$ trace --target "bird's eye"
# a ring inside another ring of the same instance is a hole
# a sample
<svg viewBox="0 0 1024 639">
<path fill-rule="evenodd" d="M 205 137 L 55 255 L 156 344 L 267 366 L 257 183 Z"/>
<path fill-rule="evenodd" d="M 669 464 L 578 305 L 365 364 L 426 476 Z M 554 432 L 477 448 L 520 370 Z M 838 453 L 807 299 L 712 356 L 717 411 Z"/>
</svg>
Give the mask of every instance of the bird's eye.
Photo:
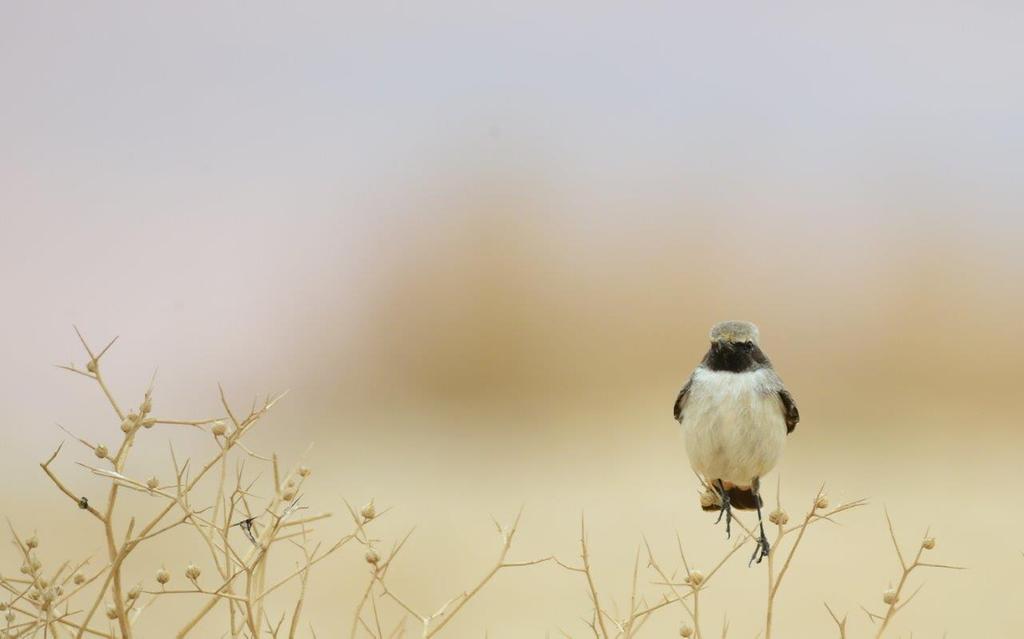
<svg viewBox="0 0 1024 639">
<path fill-rule="evenodd" d="M 746 350 L 751 350 L 753 349 L 753 345 L 752 341 L 746 341 L 742 343 L 742 347 Z"/>
</svg>

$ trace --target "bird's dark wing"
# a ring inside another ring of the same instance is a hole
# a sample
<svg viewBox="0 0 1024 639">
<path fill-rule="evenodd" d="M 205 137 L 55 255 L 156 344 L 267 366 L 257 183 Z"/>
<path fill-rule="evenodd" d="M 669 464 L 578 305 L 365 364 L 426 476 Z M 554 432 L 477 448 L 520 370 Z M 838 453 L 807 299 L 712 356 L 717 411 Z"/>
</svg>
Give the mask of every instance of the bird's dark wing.
<svg viewBox="0 0 1024 639">
<path fill-rule="evenodd" d="M 787 434 L 792 433 L 800 419 L 799 411 L 791 394 L 787 390 L 783 389 L 777 392 L 783 404 L 783 409 L 787 430 Z"/>
<path fill-rule="evenodd" d="M 677 421 L 681 422 L 683 415 L 683 408 L 688 397 L 688 396 L 692 381 L 692 375 L 679 392 L 674 405 L 674 416 Z"/>
</svg>

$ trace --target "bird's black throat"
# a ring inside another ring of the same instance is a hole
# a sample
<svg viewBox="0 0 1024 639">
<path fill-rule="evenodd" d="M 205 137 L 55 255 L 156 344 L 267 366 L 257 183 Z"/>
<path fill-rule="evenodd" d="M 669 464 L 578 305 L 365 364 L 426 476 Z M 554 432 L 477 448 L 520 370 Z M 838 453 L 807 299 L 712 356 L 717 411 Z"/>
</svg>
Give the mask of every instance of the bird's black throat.
<svg viewBox="0 0 1024 639">
<path fill-rule="evenodd" d="M 732 372 L 737 373 L 771 366 L 768 359 L 756 344 L 721 342 L 712 342 L 711 346 L 704 358 L 703 365 L 710 370 Z"/>
</svg>

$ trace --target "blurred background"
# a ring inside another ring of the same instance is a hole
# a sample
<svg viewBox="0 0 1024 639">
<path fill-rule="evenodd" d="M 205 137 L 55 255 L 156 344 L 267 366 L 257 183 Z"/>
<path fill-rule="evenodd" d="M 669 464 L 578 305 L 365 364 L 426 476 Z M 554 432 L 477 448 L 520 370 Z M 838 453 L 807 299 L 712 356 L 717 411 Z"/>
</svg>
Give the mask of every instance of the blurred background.
<svg viewBox="0 0 1024 639">
<path fill-rule="evenodd" d="M 137 402 L 157 368 L 156 413 L 188 419 L 217 415 L 217 382 L 242 409 L 258 394 L 291 389 L 251 444 L 294 463 L 312 441 L 310 507 L 344 513 L 343 499 L 394 507 L 381 529 L 392 536 L 417 527 L 393 578 L 423 610 L 435 608 L 484 573 L 498 549 L 490 517 L 506 520 L 526 504 L 515 559 L 555 554 L 572 561 L 583 511 L 602 595 L 626 607 L 635 549 L 643 534 L 671 566 L 677 530 L 698 565 L 710 568 L 728 544 L 701 510 L 670 405 L 706 348 L 709 325 L 726 318 L 753 320 L 804 416 L 781 462 L 783 504 L 795 518 L 825 481 L 832 501 L 866 497 L 871 505 L 811 534 L 780 594 L 777 631 L 785 637 L 822 637 L 833 631 L 822 601 L 850 614 L 853 634 L 868 633 L 860 604 L 880 610 L 882 592 L 898 574 L 882 511 L 887 507 L 907 548 L 930 526 L 939 543 L 932 559 L 969 566 L 965 573 L 925 575 L 927 587 L 894 625 L 895 636 L 1016 637 L 1023 623 L 1020 400 L 1024 134 L 1022 6 L 1012 3 L 729 4 L 491 3 L 89 3 L 3 2 L 0 6 L 0 264 L 3 280 L 0 513 L 67 555 L 102 550 L 36 466 L 64 438 L 55 421 L 93 439 L 114 442 L 118 425 L 90 382 L 51 365 L 85 360 L 71 325 L 97 345 L 121 335 L 107 359 L 108 379 L 125 404 Z M 577 576 L 543 565 L 501 576 L 450 628 L 456 637 L 585 636 L 588 600 Z M 763 571 L 739 558 L 703 600 L 707 634 L 754 637 L 763 616 Z M 322 637 L 344 636 L 364 577 L 358 553 L 316 572 L 307 615 Z M 199 456 L 209 443 L 192 433 L 155 429 L 139 444 L 136 472 L 167 466 L 167 440 Z M 145 613 L 154 638 L 197 602 L 167 601 Z M 135 559 L 141 580 L 158 564 L 190 560 L 179 546 Z M 651 636 L 673 635 L 684 614 L 673 608 L 648 623 Z M 90 486 L 72 451 L 57 462 L 70 484 Z M 340 519 L 320 531 L 330 536 L 347 528 Z"/>
</svg>

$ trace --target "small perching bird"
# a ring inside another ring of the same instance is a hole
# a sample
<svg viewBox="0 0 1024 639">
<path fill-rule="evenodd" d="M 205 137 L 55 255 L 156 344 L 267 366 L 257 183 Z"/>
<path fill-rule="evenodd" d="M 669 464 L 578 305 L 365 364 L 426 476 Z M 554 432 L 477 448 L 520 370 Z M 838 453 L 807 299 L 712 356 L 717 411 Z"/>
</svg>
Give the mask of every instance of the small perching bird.
<svg viewBox="0 0 1024 639">
<path fill-rule="evenodd" d="M 732 509 L 757 510 L 760 536 L 751 561 L 759 562 L 769 553 L 769 544 L 764 531 L 761 512 L 760 479 L 777 465 L 787 436 L 799 422 L 799 413 L 792 397 L 760 348 L 758 329 L 754 324 L 742 321 L 723 321 L 711 328 L 711 347 L 679 393 L 674 406 L 674 416 L 682 427 L 685 445 L 691 466 L 718 499 L 702 500 L 702 509 L 711 511 L 720 510 L 717 522 L 725 515 L 727 537 L 730 533 Z"/>
</svg>

